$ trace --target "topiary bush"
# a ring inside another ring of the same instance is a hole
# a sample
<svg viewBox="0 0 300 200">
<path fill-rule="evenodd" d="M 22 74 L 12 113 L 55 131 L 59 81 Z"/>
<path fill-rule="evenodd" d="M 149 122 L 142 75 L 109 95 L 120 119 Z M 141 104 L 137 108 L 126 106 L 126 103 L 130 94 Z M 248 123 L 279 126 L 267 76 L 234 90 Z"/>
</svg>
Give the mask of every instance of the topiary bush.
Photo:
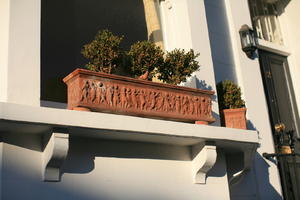
<svg viewBox="0 0 300 200">
<path fill-rule="evenodd" d="M 131 69 L 132 73 L 135 77 L 139 77 L 142 79 L 152 80 L 152 79 L 156 72 L 155 71 L 156 68 L 159 68 L 164 65 L 164 53 L 161 48 L 157 46 L 153 43 L 149 41 L 138 41 L 132 45 L 130 50 L 128 53 L 129 57 L 130 55 L 131 63 Z M 144 75 L 146 77 L 141 77 Z"/>
<path fill-rule="evenodd" d="M 199 56 L 199 54 L 195 54 L 193 50 L 188 51 L 190 52 L 185 53 L 185 51 L 180 49 L 176 49 L 172 51 L 167 53 L 166 56 L 164 65 L 158 67 L 158 74 L 159 72 L 158 79 L 159 79 L 167 83 L 172 84 L 178 84 L 182 82 L 186 81 L 186 78 L 191 76 L 191 74 L 199 68 L 198 61 L 194 60 Z"/>
<path fill-rule="evenodd" d="M 241 97 L 241 89 L 236 84 L 229 80 L 224 80 L 226 81 L 219 82 L 217 85 L 217 91 L 218 97 L 219 109 L 223 110 L 224 109 L 240 108 L 245 107 L 245 103 L 243 99 Z"/>
<path fill-rule="evenodd" d="M 93 71 L 100 72 L 110 73 L 114 72 L 117 67 L 122 63 L 121 59 L 122 55 L 122 51 L 120 47 L 120 44 L 123 39 L 123 36 L 116 36 L 108 30 L 101 30 L 96 34 L 95 38 L 91 43 L 84 45 L 84 46 L 81 52 L 85 58 L 89 59 L 89 63 L 85 65 L 88 69 Z"/>
<path fill-rule="evenodd" d="M 193 49 L 186 53 L 184 50 L 176 49 L 167 53 L 165 59 L 163 50 L 160 47 L 149 41 L 140 41 L 133 44 L 128 52 L 121 50 L 120 44 L 123 39 L 123 36 L 116 36 L 111 32 L 107 30 L 100 30 L 96 35 L 93 41 L 88 44 L 84 45 L 81 54 L 90 61 L 86 65 L 87 69 L 98 72 L 115 73 L 125 75 L 132 75 L 141 79 L 150 80 L 157 74 L 159 79 L 170 84 L 178 84 L 183 81 L 198 69 L 199 65 L 195 59 L 200 55 L 194 53 Z"/>
</svg>

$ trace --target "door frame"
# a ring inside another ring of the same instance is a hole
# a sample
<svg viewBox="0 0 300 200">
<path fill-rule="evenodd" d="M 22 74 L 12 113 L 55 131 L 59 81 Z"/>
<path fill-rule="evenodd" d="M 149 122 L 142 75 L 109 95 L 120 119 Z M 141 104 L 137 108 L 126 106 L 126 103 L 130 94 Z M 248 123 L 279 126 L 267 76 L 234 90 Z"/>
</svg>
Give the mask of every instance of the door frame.
<svg viewBox="0 0 300 200">
<path fill-rule="evenodd" d="M 268 54 L 268 56 L 272 58 L 281 57 L 286 59 L 286 60 L 283 65 L 284 75 L 283 75 L 286 80 L 287 86 L 287 92 L 289 96 L 288 97 L 290 101 L 291 110 L 293 121 L 294 121 L 295 131 L 297 139 L 300 139 L 300 122 L 298 109 L 294 92 L 294 90 L 290 73 L 287 56 L 282 55 L 272 52 L 260 49 L 258 51 L 259 56 L 259 60 L 261 72 L 262 80 L 263 78 L 264 88 L 268 104 L 269 114 L 272 121 L 272 118 L 270 111 L 271 112 L 269 103 L 268 96 L 269 95 L 266 87 L 266 75 L 262 65 L 264 64 L 261 62 L 268 62 L 262 60 L 262 56 L 266 56 L 263 54 Z M 273 131 L 273 126 L 272 129 Z"/>
<path fill-rule="evenodd" d="M 282 119 L 280 115 L 279 107 L 277 99 L 275 86 L 273 76 L 271 72 L 271 62 L 279 62 L 278 64 L 282 65 L 283 69 L 283 73 L 282 75 L 285 79 L 288 97 L 290 105 L 287 109 L 291 109 L 291 117 L 293 121 L 293 128 L 295 128 L 295 133 L 294 137 L 296 140 L 296 146 L 300 147 L 299 132 L 299 122 L 298 111 L 292 83 L 290 73 L 287 56 L 279 55 L 275 53 L 263 50 L 258 50 L 260 67 L 268 108 L 270 118 L 270 122 L 273 134 L 273 141 L 274 139 L 276 153 L 280 153 L 280 147 L 277 145 L 281 142 L 278 141 L 274 127 L 275 123 L 280 123 Z M 278 163 L 277 163 L 281 179 L 281 183 L 284 197 L 285 200 L 294 200 L 299 199 L 300 192 L 297 185 L 297 180 L 300 175 L 300 170 L 295 169 L 299 163 L 299 159 L 292 156 L 286 157 L 282 157 L 278 156 L 277 159 Z M 299 148 L 295 148 L 295 153 L 300 153 Z M 270 103 L 273 99 L 276 103 Z M 271 80 L 271 83 L 267 82 Z M 291 166 L 293 169 L 292 171 Z"/>
</svg>

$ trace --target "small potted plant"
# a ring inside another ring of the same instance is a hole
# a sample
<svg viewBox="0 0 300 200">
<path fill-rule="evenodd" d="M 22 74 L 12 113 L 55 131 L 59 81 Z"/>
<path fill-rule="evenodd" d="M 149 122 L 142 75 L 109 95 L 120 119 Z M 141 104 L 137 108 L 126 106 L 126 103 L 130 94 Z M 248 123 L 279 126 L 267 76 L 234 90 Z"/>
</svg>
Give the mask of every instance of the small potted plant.
<svg viewBox="0 0 300 200">
<path fill-rule="evenodd" d="M 140 79 L 145 80 L 152 80 L 152 79 L 156 72 L 155 69 L 159 68 L 164 66 L 164 53 L 160 47 L 149 41 L 139 41 L 132 45 L 130 50 L 128 53 L 128 55 L 131 61 L 131 68 L 132 74 Z"/>
<path fill-rule="evenodd" d="M 84 45 L 84 46 L 81 52 L 84 57 L 89 60 L 88 64 L 86 64 L 86 68 L 92 71 L 98 72 L 102 72 L 111 74 L 115 71 L 118 66 L 119 68 L 122 61 L 122 51 L 120 47 L 120 44 L 123 39 L 123 36 L 117 36 L 107 30 L 102 30 L 97 33 L 93 41 L 88 44 Z"/>
<path fill-rule="evenodd" d="M 185 51 L 180 49 L 176 49 L 166 54 L 165 63 L 163 66 L 159 66 L 157 70 L 159 74 L 158 79 L 170 84 L 174 84 L 176 85 L 186 81 L 186 78 L 191 76 L 191 74 L 199 68 L 199 64 L 196 60 L 196 59 L 199 55 L 200 54 L 195 54 L 192 48 L 189 52 L 185 53 Z"/>
<path fill-rule="evenodd" d="M 212 103 L 211 98 L 214 93 L 213 91 L 203 90 L 178 86 L 177 85 L 198 68 L 198 62 L 194 59 L 197 57 L 192 50 L 186 53 L 182 50 L 175 50 L 167 54 L 165 60 L 163 51 L 152 43 L 148 41 L 138 42 L 132 45 L 129 52 L 122 51 L 120 44 L 123 38 L 112 34 L 111 32 L 105 30 L 99 32 L 91 43 L 84 46 L 82 53 L 89 61 L 85 69 L 77 69 L 63 79 L 68 88 L 68 109 L 103 112 L 172 120 L 207 124 L 215 121 L 212 115 Z M 113 74 L 121 68 L 130 69 L 131 73 L 135 78 L 127 77 Z M 156 73 L 161 73 L 160 79 L 167 83 L 173 84 L 158 83 L 150 81 Z M 129 63 L 129 67 L 124 65 Z"/>
<path fill-rule="evenodd" d="M 246 124 L 246 112 L 245 103 L 243 99 L 241 97 L 241 89 L 234 82 L 229 80 L 224 80 L 226 81 L 219 82 L 217 85 L 217 90 L 219 107 L 221 116 L 221 120 L 222 126 L 225 126 L 231 128 L 247 129 Z"/>
</svg>

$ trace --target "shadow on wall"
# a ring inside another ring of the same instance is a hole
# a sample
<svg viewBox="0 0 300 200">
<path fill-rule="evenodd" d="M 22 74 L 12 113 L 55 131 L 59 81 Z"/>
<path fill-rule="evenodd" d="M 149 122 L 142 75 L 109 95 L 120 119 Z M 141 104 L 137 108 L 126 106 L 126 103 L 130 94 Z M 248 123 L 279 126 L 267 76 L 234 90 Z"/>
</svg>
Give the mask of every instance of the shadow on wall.
<svg viewBox="0 0 300 200">
<path fill-rule="evenodd" d="M 162 162 L 150 161 L 156 164 L 147 168 L 145 172 L 143 168 L 140 168 L 140 175 L 145 173 L 147 176 L 138 178 L 134 177 L 135 182 L 131 184 L 127 178 L 112 182 L 105 178 L 110 176 L 110 174 L 106 176 L 102 170 L 109 165 L 99 166 L 95 166 L 95 158 L 100 157 L 119 158 L 134 159 L 137 163 L 137 159 L 154 160 L 191 161 L 191 148 L 187 146 L 178 146 L 158 144 L 122 141 L 100 140 L 89 138 L 70 137 L 70 143 L 68 156 L 63 168 L 63 172 L 77 174 L 86 174 L 83 181 L 78 181 L 80 176 L 73 175 L 69 175 L 63 178 L 61 182 L 43 182 L 41 174 L 41 149 L 42 139 L 40 135 L 26 134 L 26 138 L 18 134 L 10 134 L 2 140 L 6 143 L 11 144 L 8 149 L 4 148 L 2 174 L 2 200 L 15 200 L 19 199 L 32 200 L 37 200 L 41 199 L 46 200 L 80 200 L 97 200 L 95 199 L 110 200 L 121 199 L 119 194 L 124 194 L 123 199 L 133 199 L 130 192 L 137 193 L 135 197 L 142 197 L 137 199 L 149 200 L 158 199 L 181 199 L 179 198 L 172 198 L 173 193 L 162 192 L 158 183 L 155 182 L 156 179 L 149 178 L 149 172 L 157 173 L 155 170 L 162 170 L 159 174 L 163 174 L 165 169 L 161 164 L 166 162 Z M 222 177 L 226 174 L 224 164 L 224 157 L 218 157 L 216 164 L 209 173 L 208 177 Z M 184 162 L 172 162 L 169 169 L 175 169 L 174 164 L 183 167 L 176 172 L 190 173 L 189 164 Z M 196 185 L 192 187 L 188 183 L 180 186 L 186 189 L 198 187 Z M 98 183 L 96 177 L 90 177 L 93 170 L 96 170 L 92 176 L 102 175 Z M 151 187 L 141 191 L 135 189 L 137 183 L 140 190 L 145 186 Z M 172 185 L 171 191 L 177 190 L 177 183 Z M 189 194 L 182 194 L 183 197 L 187 195 L 188 199 L 194 199 Z M 112 168 L 118 169 L 125 166 L 112 166 Z M 131 170 L 124 167 L 124 174 Z M 172 183 L 166 177 L 165 183 Z M 116 195 L 119 188 L 123 191 Z M 18 156 L 23 156 L 22 159 L 17 159 Z M 151 179 L 153 182 L 144 182 Z M 198 190 L 205 187 L 199 186 Z M 183 176 L 181 173 L 175 176 Z M 167 173 L 170 179 L 170 172 Z M 119 162 L 115 164 L 120 164 L 123 162 Z M 159 190 L 157 194 L 154 191 Z"/>
<path fill-rule="evenodd" d="M 42 182 L 40 178 L 34 177 L 25 173 L 23 173 L 17 168 L 9 166 L 10 167 L 4 167 L 2 177 L 2 191 L 1 200 L 20 200 L 18 199 L 26 200 L 86 200 L 108 200 L 113 199 L 101 194 L 96 196 L 91 193 L 89 193 L 82 188 L 77 190 L 68 185 L 58 183 L 50 182 Z"/>
<path fill-rule="evenodd" d="M 200 80 L 197 78 L 195 78 L 196 85 L 196 89 L 197 88 L 205 90 L 209 90 L 211 91 L 213 90 L 212 86 L 207 84 L 205 80 Z M 212 97 L 212 101 L 217 102 L 217 98 L 216 91 L 214 91 L 215 93 Z"/>
<path fill-rule="evenodd" d="M 223 169 L 221 168 L 223 167 L 221 163 L 225 162 L 224 161 L 224 155 L 222 151 L 222 149 L 218 149 L 217 147 L 217 159 L 215 164 L 211 170 L 207 173 L 207 178 L 212 177 L 224 177 L 226 175 L 226 171 Z"/>
<path fill-rule="evenodd" d="M 213 61 L 214 68 L 216 81 L 217 82 L 224 80 L 231 80 L 235 81 L 236 79 L 235 68 L 235 64 L 233 58 L 232 44 L 231 43 L 226 11 L 225 7 L 224 0 L 215 0 L 213 1 L 209 0 L 205 0 L 205 8 L 208 27 L 210 42 L 211 50 Z"/>
<path fill-rule="evenodd" d="M 247 128 L 248 130 L 252 130 L 257 131 L 256 127 L 252 122 L 251 120 L 247 120 Z"/>
<path fill-rule="evenodd" d="M 42 138 L 41 135 L 34 134 L 13 133 L 9 132 L 7 133 L 1 133 L 1 141 L 4 146 L 0 146 L 1 150 L 1 200 L 17 200 L 21 199 L 26 200 L 68 200 L 84 199 L 85 200 L 94 200 L 99 199 L 90 194 L 86 194 L 82 191 L 76 191 L 60 184 L 46 182 L 42 182 L 41 165 Z M 107 199 L 105 196 L 103 199 Z"/>
<path fill-rule="evenodd" d="M 37 134 L 33 134 L 28 136 L 26 133 L 13 133 L 10 132 L 6 133 L 1 133 L 1 138 L 4 143 L 11 144 L 17 146 L 35 151 L 42 152 L 42 136 Z M 15 125 L 16 130 L 18 130 L 18 125 Z M 22 128 L 24 129 L 24 125 Z"/>
<path fill-rule="evenodd" d="M 270 182 L 270 178 L 271 174 L 269 172 L 269 168 L 270 166 L 259 153 L 256 152 L 254 164 L 257 166 L 252 166 L 251 170 L 247 173 L 244 176 L 239 182 L 233 185 L 230 185 L 230 195 L 232 200 L 248 199 L 263 199 L 282 200 L 281 196 L 272 185 Z M 228 178 L 230 179 L 232 176 L 243 168 L 243 153 L 237 154 L 231 154 L 226 156 L 227 166 Z M 262 191 L 258 191 L 257 183 L 263 188 Z M 254 172 L 255 169 L 260 169 Z"/>
<path fill-rule="evenodd" d="M 148 159 L 163 160 L 186 161 L 190 161 L 193 159 L 191 153 L 191 147 L 183 146 L 175 146 L 171 145 L 159 144 L 136 142 L 122 141 L 100 140 L 91 139 L 83 138 L 72 138 L 70 144 L 69 152 L 67 159 L 64 164 L 63 171 L 65 173 L 79 173 L 79 174 L 91 172 L 95 167 L 94 161 L 96 157 L 110 157 L 132 159 Z M 226 175 L 226 171 L 223 168 L 224 157 L 219 155 L 223 155 L 219 148 L 217 149 L 218 153 L 216 164 L 214 166 L 208 173 L 207 177 L 223 177 Z"/>
<path fill-rule="evenodd" d="M 89 138 L 85 138 L 71 137 L 70 139 L 69 150 L 67 158 L 65 162 L 63 172 L 70 173 L 86 173 L 91 172 L 94 168 L 94 161 L 95 157 L 111 157 L 120 158 L 149 159 L 170 160 L 191 161 L 191 151 L 189 147 L 168 145 L 163 144 L 159 144 L 136 142 L 122 141 L 100 140 L 93 139 Z"/>
</svg>

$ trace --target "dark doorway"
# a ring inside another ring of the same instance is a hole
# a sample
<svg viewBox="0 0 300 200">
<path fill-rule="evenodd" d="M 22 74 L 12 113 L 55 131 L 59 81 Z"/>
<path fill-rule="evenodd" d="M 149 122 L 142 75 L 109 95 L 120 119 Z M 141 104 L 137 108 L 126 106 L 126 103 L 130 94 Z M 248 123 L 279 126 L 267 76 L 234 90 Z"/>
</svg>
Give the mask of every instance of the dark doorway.
<svg viewBox="0 0 300 200">
<path fill-rule="evenodd" d="M 276 153 L 280 153 L 280 146 L 284 141 L 279 139 L 278 134 L 278 130 L 276 131 L 275 125 L 284 124 L 285 128 L 283 131 L 284 135 L 286 133 L 293 132 L 294 134 L 293 138 L 295 142 L 295 153 L 300 153 L 299 130 L 299 117 L 292 86 L 287 58 L 270 52 L 259 50 L 259 57 L 264 87 L 267 99 L 273 134 L 274 141 L 275 145 Z M 281 181 L 285 200 L 300 200 L 300 159 L 294 156 L 285 156 L 283 157 L 278 157 L 278 165 L 281 177 Z"/>
<path fill-rule="evenodd" d="M 117 35 L 125 35 L 122 45 L 123 49 L 128 49 L 132 43 L 141 40 L 147 40 L 147 31 L 144 10 L 143 1 L 139 0 L 49 0 L 42 0 L 41 39 L 41 100 L 60 102 L 66 102 L 66 88 L 61 79 L 75 69 L 84 67 L 86 61 L 80 53 L 83 45 L 91 41 L 94 37 L 98 30 L 107 29 Z"/>
</svg>

